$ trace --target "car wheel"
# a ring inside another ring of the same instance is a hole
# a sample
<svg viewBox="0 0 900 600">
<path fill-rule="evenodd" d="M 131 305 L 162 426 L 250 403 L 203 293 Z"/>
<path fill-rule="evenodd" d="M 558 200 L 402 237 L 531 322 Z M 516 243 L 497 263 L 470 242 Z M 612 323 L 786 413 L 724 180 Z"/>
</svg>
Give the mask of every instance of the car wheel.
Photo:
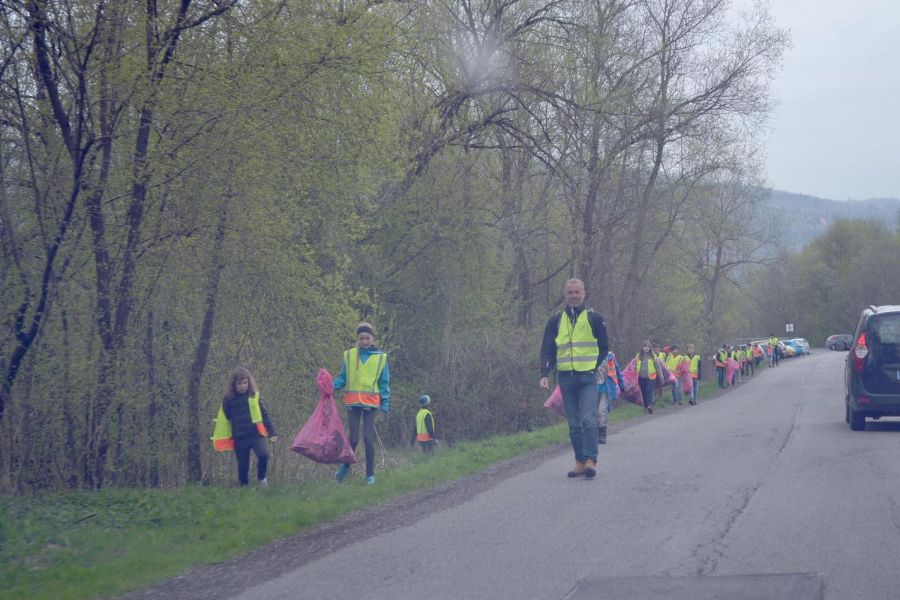
<svg viewBox="0 0 900 600">
<path fill-rule="evenodd" d="M 848 406 L 849 418 L 849 422 L 851 430 L 856 431 L 861 431 L 865 429 L 865 417 L 864 413 L 854 410 Z"/>
</svg>

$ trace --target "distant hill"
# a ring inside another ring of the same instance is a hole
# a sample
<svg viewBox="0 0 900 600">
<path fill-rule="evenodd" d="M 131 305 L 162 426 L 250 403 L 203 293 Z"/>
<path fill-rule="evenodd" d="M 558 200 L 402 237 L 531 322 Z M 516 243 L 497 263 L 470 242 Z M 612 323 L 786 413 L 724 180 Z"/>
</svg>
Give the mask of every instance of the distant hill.
<svg viewBox="0 0 900 600">
<path fill-rule="evenodd" d="M 893 230 L 900 226 L 900 198 L 877 198 L 865 200 L 837 201 L 778 190 L 769 190 L 769 196 L 763 204 L 763 213 L 761 217 L 767 222 L 773 219 L 781 229 L 785 243 L 790 249 L 799 250 L 826 231 L 836 220 L 844 219 L 880 221 Z"/>
</svg>

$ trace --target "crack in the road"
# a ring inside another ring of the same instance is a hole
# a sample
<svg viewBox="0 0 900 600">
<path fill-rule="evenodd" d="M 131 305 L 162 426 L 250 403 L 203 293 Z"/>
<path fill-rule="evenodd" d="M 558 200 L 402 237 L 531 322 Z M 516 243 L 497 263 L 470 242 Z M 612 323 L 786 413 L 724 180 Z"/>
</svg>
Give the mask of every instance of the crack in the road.
<svg viewBox="0 0 900 600">
<path fill-rule="evenodd" d="M 752 487 L 735 496 L 730 497 L 729 505 L 733 503 L 737 505 L 728 518 L 722 531 L 709 542 L 705 542 L 695 547 L 691 553 L 692 558 L 700 559 L 700 563 L 695 572 L 700 576 L 709 576 L 714 574 L 718 566 L 719 560 L 723 557 L 727 545 L 724 541 L 730 533 L 736 522 L 744 513 L 753 497 L 765 481 L 764 476 Z M 797 427 L 800 408 L 798 407 L 793 413 L 790 427 L 778 446 L 772 463 L 778 463 L 791 440 Z M 769 439 L 774 442 L 777 437 L 773 435 Z"/>
</svg>

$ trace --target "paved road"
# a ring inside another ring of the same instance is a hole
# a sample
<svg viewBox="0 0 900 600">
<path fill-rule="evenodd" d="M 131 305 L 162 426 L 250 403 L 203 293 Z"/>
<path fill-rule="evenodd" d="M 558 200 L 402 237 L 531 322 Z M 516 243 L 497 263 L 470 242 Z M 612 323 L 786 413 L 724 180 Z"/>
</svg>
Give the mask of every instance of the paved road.
<svg viewBox="0 0 900 600">
<path fill-rule="evenodd" d="M 410 516 L 410 526 L 395 526 L 404 516 L 380 511 L 371 518 L 395 521 L 380 532 L 355 542 L 323 551 L 297 568 L 248 587 L 234 597 L 242 600 L 482 598 L 553 599 L 774 599 L 896 599 L 900 592 L 900 421 L 870 422 L 866 432 L 851 432 L 843 420 L 842 369 L 845 353 L 822 351 L 763 372 L 721 397 L 649 416 L 615 431 L 601 453 L 596 481 L 565 479 L 572 462 L 568 452 L 517 465 L 517 473 L 443 507 L 437 500 L 422 499 L 422 506 L 434 508 L 423 516 Z"/>
</svg>

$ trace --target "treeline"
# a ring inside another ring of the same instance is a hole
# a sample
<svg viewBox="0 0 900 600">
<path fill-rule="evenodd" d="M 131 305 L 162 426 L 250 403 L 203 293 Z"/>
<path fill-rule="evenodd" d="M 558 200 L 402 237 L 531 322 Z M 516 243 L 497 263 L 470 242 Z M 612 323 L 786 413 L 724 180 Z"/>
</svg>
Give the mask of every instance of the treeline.
<svg viewBox="0 0 900 600">
<path fill-rule="evenodd" d="M 736 277 L 772 256 L 769 228 L 753 224 L 759 196 L 759 134 L 770 107 L 768 85 L 787 42 L 762 6 L 740 13 L 726 1 L 688 0 L 249 0 L 150 1 L 143 5 L 93 0 L 13 0 L 0 3 L 0 305 L 0 491 L 18 493 L 115 485 L 173 486 L 187 482 L 231 480 L 232 462 L 213 455 L 208 438 L 226 372 L 239 363 L 251 369 L 285 439 L 299 427 L 315 403 L 313 377 L 319 365 L 335 370 L 360 318 L 375 323 L 377 343 L 392 354 L 393 411 L 377 428 L 387 447 L 407 441 L 417 395 L 432 395 L 444 438 L 476 438 L 515 428 L 517 420 L 541 418 L 536 382 L 539 339 L 546 316 L 560 307 L 562 283 L 572 275 L 586 280 L 590 303 L 607 317 L 613 349 L 627 356 L 643 338 L 709 343 L 744 328 L 747 314 Z M 276 474 L 303 478 L 311 468 L 280 446 L 275 456 Z"/>
<path fill-rule="evenodd" d="M 785 256 L 773 266 L 756 272 L 748 278 L 748 293 L 756 301 L 750 304 L 756 331 L 791 337 L 783 332 L 785 323 L 794 323 L 796 335 L 805 337 L 815 346 L 823 347 L 827 336 L 838 333 L 854 333 L 861 311 L 869 305 L 897 304 L 900 299 L 900 221 L 894 232 L 879 221 L 836 221 L 823 235 L 813 241 L 800 253 Z"/>
</svg>

